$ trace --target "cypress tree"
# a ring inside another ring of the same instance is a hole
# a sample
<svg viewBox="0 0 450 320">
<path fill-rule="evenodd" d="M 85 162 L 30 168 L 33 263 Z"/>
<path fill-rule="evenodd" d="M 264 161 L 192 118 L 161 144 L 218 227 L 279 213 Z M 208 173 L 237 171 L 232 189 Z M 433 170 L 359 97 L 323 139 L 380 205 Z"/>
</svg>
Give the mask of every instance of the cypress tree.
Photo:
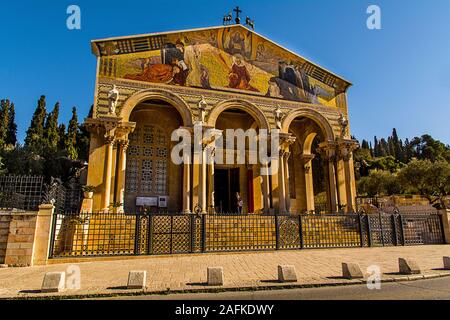
<svg viewBox="0 0 450 320">
<path fill-rule="evenodd" d="M 374 140 L 374 151 L 373 154 L 374 152 L 373 156 L 376 157 L 374 158 L 379 157 L 379 143 L 377 138 L 375 135 Z"/>
<path fill-rule="evenodd" d="M 2 149 L 5 144 L 7 136 L 9 120 L 9 114 L 10 104 L 9 100 L 1 100 L 0 105 L 0 146 Z"/>
<path fill-rule="evenodd" d="M 9 145 L 16 146 L 17 142 L 17 125 L 15 122 L 15 106 L 12 102 L 9 111 L 9 116 L 8 129 L 6 139 L 6 144 Z"/>
<path fill-rule="evenodd" d="M 31 124 L 27 131 L 25 141 L 25 146 L 31 148 L 31 150 L 38 152 L 40 154 L 42 154 L 44 141 L 44 126 L 46 115 L 46 103 L 44 95 L 39 98 L 37 107 L 32 118 Z"/>
<path fill-rule="evenodd" d="M 69 123 L 68 130 L 67 134 L 66 147 L 67 154 L 70 159 L 74 160 L 78 158 L 78 155 L 76 147 L 77 143 L 78 124 L 78 120 L 76 108 L 74 107 L 72 110 L 72 117 Z"/>
<path fill-rule="evenodd" d="M 59 136 L 58 123 L 59 111 L 60 107 L 59 103 L 56 103 L 54 108 L 53 111 L 49 113 L 47 117 L 44 131 L 45 133 L 45 138 L 49 151 L 53 153 L 57 151 L 60 137 Z"/>
<path fill-rule="evenodd" d="M 58 146 L 58 150 L 63 151 L 61 150 L 65 150 L 67 137 L 66 132 L 66 128 L 65 124 L 61 124 L 58 128 L 59 141 Z"/>
</svg>

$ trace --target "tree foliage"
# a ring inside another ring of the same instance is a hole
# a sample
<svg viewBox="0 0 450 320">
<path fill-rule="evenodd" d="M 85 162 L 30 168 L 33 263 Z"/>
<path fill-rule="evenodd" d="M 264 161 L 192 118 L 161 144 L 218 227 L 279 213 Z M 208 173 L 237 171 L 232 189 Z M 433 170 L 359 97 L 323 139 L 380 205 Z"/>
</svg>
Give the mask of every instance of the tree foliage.
<svg viewBox="0 0 450 320">
<path fill-rule="evenodd" d="M 405 167 L 399 172 L 399 176 L 398 183 L 404 185 L 411 193 L 418 193 L 424 196 L 432 203 L 438 203 L 444 207 L 444 197 L 450 194 L 450 166 L 449 162 L 441 160 L 439 161 L 433 162 L 427 159 L 423 160 L 414 159 Z"/>
<path fill-rule="evenodd" d="M 41 155 L 43 154 L 44 150 L 45 143 L 44 138 L 44 126 L 47 113 L 46 112 L 46 98 L 43 94 L 39 100 L 35 111 L 32 118 L 30 126 L 27 131 L 25 141 L 25 146 L 31 150 L 31 151 Z"/>
<path fill-rule="evenodd" d="M 72 109 L 72 116 L 67 128 L 64 123 L 59 124 L 60 104 L 56 103 L 52 111 L 47 113 L 45 96 L 41 96 L 34 111 L 30 125 L 26 132 L 25 144 L 21 145 L 17 140 L 17 125 L 15 121 L 15 105 L 6 99 L 1 101 L 0 112 L 0 174 L 27 175 L 44 175 L 49 181 L 50 177 L 60 178 L 64 181 L 70 180 L 88 159 L 89 135 L 83 126 L 79 126 L 76 108 Z"/>
</svg>

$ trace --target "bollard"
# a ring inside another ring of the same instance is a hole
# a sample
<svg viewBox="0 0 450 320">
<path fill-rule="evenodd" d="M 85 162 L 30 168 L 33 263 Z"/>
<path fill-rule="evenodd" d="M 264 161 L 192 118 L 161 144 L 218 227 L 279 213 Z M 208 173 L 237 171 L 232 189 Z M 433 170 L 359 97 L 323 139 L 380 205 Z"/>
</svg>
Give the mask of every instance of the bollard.
<svg viewBox="0 0 450 320">
<path fill-rule="evenodd" d="M 410 259 L 404 258 L 399 258 L 399 273 L 402 274 L 406 275 L 421 274 L 421 272 L 420 268 L 416 262 L 416 261 Z"/>
<path fill-rule="evenodd" d="M 342 276 L 343 278 L 351 280 L 352 279 L 360 279 L 364 278 L 364 276 L 359 265 L 354 263 L 342 263 Z"/>
<path fill-rule="evenodd" d="M 212 267 L 207 269 L 207 282 L 208 286 L 223 286 L 224 282 L 224 280 L 223 267 Z"/>
<path fill-rule="evenodd" d="M 278 281 L 282 283 L 291 282 L 297 282 L 297 276 L 295 266 L 289 265 L 281 265 L 279 266 L 278 267 Z"/>
<path fill-rule="evenodd" d="M 51 272 L 45 274 L 41 290 L 42 293 L 54 293 L 61 292 L 65 290 L 65 272 Z"/>
<path fill-rule="evenodd" d="M 128 280 L 127 289 L 133 289 L 137 290 L 138 289 L 146 289 L 147 273 L 146 271 L 130 271 L 128 276 Z"/>
</svg>

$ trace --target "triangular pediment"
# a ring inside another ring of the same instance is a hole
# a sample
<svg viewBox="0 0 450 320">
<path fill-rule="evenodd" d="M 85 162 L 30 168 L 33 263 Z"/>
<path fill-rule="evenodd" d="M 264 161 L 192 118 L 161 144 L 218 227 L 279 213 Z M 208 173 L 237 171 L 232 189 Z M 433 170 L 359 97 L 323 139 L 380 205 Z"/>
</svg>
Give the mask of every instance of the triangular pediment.
<svg viewBox="0 0 450 320">
<path fill-rule="evenodd" d="M 234 25 L 199 29 L 149 34 L 96 40 L 92 42 L 92 51 L 101 58 L 100 76 L 126 79 L 130 80 L 186 86 L 215 90 L 236 90 L 247 93 L 288 100 L 335 106 L 337 95 L 347 90 L 351 83 L 251 30 L 241 25 Z"/>
</svg>

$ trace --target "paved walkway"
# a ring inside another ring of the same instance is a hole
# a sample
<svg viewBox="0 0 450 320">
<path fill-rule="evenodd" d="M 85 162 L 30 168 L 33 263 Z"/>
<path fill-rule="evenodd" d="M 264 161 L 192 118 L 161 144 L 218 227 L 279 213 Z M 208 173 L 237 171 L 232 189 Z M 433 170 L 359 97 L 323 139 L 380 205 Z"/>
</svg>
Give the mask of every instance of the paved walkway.
<svg viewBox="0 0 450 320">
<path fill-rule="evenodd" d="M 296 265 L 299 281 L 295 285 L 347 284 L 353 281 L 341 279 L 341 262 L 357 262 L 364 272 L 369 265 L 379 265 L 383 274 L 383 279 L 406 278 L 397 274 L 399 257 L 416 259 L 425 275 L 449 275 L 449 271 L 439 270 L 443 265 L 442 256 L 450 256 L 450 245 L 434 246 L 373 248 L 333 249 L 289 251 L 245 253 L 209 254 L 156 257 L 147 257 L 136 259 L 74 263 L 81 268 L 81 290 L 65 292 L 61 295 L 117 294 L 130 291 L 125 290 L 129 270 L 147 270 L 148 275 L 147 292 L 194 290 L 211 289 L 205 286 L 207 266 L 224 266 L 225 284 L 224 288 L 241 288 L 279 286 L 275 281 L 277 277 L 277 266 L 281 264 Z M 0 298 L 17 297 L 44 297 L 39 291 L 45 272 L 66 271 L 71 264 L 67 263 L 37 267 L 0 269 Z"/>
</svg>

